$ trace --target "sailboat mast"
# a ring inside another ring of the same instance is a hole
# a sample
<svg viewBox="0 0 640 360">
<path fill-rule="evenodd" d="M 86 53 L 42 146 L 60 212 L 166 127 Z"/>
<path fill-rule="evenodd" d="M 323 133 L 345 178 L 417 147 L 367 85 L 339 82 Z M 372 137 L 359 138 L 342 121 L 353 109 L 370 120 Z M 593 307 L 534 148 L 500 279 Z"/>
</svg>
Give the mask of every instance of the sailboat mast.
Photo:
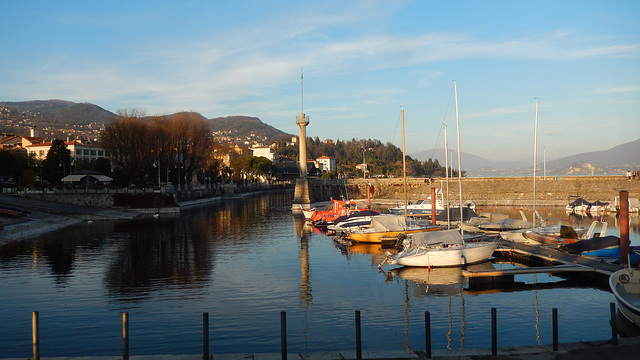
<svg viewBox="0 0 640 360">
<path fill-rule="evenodd" d="M 455 80 L 454 82 L 455 105 L 456 111 L 456 118 L 457 140 L 457 145 L 458 149 L 457 153 L 458 165 L 458 180 L 459 185 L 460 215 L 460 230 L 463 235 L 462 223 L 463 221 L 463 205 L 462 194 L 461 171 L 461 157 L 460 140 L 459 117 L 458 107 L 457 88 Z"/>
<path fill-rule="evenodd" d="M 405 140 L 404 117 L 404 111 L 401 107 L 401 112 L 402 134 L 402 141 L 403 163 L 403 178 L 404 200 L 404 218 L 406 224 L 407 218 L 407 190 L 406 169 L 406 165 L 405 144 Z"/>
<path fill-rule="evenodd" d="M 451 228 L 450 227 L 450 214 L 449 191 L 449 176 L 448 153 L 448 147 L 447 128 L 448 127 L 444 126 L 444 136 L 445 158 L 445 172 L 447 197 L 446 205 L 447 211 L 447 229 Z"/>
<path fill-rule="evenodd" d="M 536 227 L 537 220 L 536 217 L 536 187 L 537 153 L 537 143 L 538 121 L 538 116 L 539 102 L 536 97 L 536 109 L 535 113 L 534 132 L 534 144 L 533 167 L 533 223 L 533 227 Z"/>
</svg>

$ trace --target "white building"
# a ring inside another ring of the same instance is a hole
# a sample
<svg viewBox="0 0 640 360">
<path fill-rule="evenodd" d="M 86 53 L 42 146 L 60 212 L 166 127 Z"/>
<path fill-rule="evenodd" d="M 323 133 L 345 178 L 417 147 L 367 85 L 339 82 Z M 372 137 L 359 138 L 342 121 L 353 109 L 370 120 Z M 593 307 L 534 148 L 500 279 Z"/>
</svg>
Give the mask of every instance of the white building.
<svg viewBox="0 0 640 360">
<path fill-rule="evenodd" d="M 250 149 L 252 153 L 252 156 L 259 157 L 264 157 L 268 159 L 273 162 L 274 162 L 275 156 L 275 151 L 273 148 L 267 147 L 254 147 Z"/>
<path fill-rule="evenodd" d="M 97 145 L 89 144 L 84 144 L 78 140 L 71 141 L 66 141 L 67 149 L 70 150 L 70 156 L 75 159 L 80 160 L 86 159 L 88 160 L 101 158 L 105 158 L 111 160 L 111 156 L 110 151 Z M 38 143 L 26 146 L 29 154 L 34 156 L 35 159 L 41 160 L 45 159 L 48 152 L 53 143 L 47 142 L 45 143 Z"/>
<path fill-rule="evenodd" d="M 320 171 L 330 173 L 337 170 L 336 165 L 335 159 L 330 158 L 327 156 L 322 156 L 318 158 L 317 157 L 316 161 L 320 166 Z"/>
</svg>

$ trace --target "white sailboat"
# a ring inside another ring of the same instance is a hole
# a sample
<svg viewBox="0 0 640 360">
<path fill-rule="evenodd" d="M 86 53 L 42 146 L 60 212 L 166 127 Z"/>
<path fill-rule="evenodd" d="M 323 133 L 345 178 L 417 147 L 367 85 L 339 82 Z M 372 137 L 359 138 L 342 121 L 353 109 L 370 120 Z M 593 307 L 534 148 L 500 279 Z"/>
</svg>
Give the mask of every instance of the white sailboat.
<svg viewBox="0 0 640 360">
<path fill-rule="evenodd" d="M 387 253 L 387 257 L 379 264 L 380 268 L 386 262 L 392 265 L 431 267 L 445 267 L 460 266 L 487 261 L 492 255 L 498 245 L 497 241 L 464 242 L 463 230 L 452 229 L 439 231 L 409 234 L 403 242 L 403 249 L 396 254 Z M 458 175 L 460 199 L 460 204 L 462 205 L 461 166 L 460 155 L 460 140 L 459 121 L 456 84 L 454 83 L 458 148 Z M 463 207 L 460 205 L 460 218 L 463 219 Z"/>
</svg>

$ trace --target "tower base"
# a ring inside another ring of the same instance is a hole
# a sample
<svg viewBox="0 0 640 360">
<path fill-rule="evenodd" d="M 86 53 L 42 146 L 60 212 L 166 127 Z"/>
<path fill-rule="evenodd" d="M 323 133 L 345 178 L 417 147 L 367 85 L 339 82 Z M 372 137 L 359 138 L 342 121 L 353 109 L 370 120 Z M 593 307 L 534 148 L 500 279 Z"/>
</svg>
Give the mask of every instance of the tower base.
<svg viewBox="0 0 640 360">
<path fill-rule="evenodd" d="M 297 178 L 296 181 L 294 193 L 294 198 L 292 202 L 292 212 L 295 214 L 301 214 L 303 209 L 306 210 L 310 209 L 311 205 L 311 200 L 309 194 L 309 186 L 307 178 Z"/>
</svg>

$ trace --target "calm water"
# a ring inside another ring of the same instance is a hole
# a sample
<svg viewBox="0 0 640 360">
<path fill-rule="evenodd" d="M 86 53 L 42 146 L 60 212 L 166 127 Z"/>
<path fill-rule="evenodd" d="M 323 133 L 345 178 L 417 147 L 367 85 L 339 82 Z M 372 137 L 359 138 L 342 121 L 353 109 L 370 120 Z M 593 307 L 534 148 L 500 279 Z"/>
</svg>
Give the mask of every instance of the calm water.
<svg viewBox="0 0 640 360">
<path fill-rule="evenodd" d="M 470 291 L 463 286 L 459 269 L 415 270 L 407 269 L 379 272 L 377 266 L 384 255 L 376 246 L 340 247 L 324 234 L 304 231 L 304 221 L 290 213 L 291 193 L 226 202 L 183 212 L 179 218 L 110 223 L 100 222 L 88 223 L 30 241 L 15 243 L 0 248 L 0 356 L 28 358 L 31 354 L 31 311 L 40 311 L 41 356 L 121 355 L 121 312 L 130 312 L 130 354 L 196 354 L 201 352 L 202 312 L 209 312 L 211 353 L 280 351 L 280 312 L 286 310 L 289 352 L 355 350 L 354 311 L 361 310 L 363 350 L 424 349 L 424 311 L 431 312 L 433 347 L 438 349 L 490 348 L 490 308 L 497 307 L 499 346 L 551 344 L 551 308 L 559 308 L 560 342 L 610 338 L 609 305 L 615 298 L 605 289 L 589 288 L 550 275 L 525 275 L 515 278 L 523 286 L 513 291 Z M 546 215 L 588 225 L 592 219 L 569 219 L 566 214 L 545 209 Z M 638 218 L 631 218 L 632 238 L 638 240 Z M 609 233 L 616 234 L 615 221 L 611 217 Z M 486 264 L 497 268 L 513 266 L 509 264 Z"/>
</svg>

